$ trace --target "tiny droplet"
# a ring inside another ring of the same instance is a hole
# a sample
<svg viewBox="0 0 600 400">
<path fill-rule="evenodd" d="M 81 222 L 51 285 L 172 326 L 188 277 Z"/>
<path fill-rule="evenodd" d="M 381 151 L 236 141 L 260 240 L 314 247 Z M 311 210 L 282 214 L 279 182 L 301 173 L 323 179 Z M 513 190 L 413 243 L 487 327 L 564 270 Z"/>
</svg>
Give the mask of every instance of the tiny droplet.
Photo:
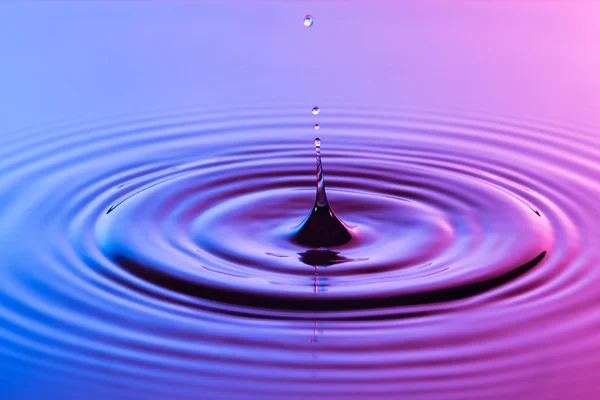
<svg viewBox="0 0 600 400">
<path fill-rule="evenodd" d="M 317 130 L 321 127 L 320 126 L 319 124 L 315 124 L 314 127 L 315 130 Z"/>
<path fill-rule="evenodd" d="M 319 107 L 317 106 L 316 106 L 312 108 L 312 114 L 314 115 L 318 115 L 320 112 L 321 111 Z"/>
<path fill-rule="evenodd" d="M 314 21 L 312 16 L 310 14 L 306 14 L 304 18 L 304 26 L 309 27 L 311 27 L 312 26 Z"/>
<path fill-rule="evenodd" d="M 316 147 L 320 147 L 321 143 L 321 139 L 318 137 L 316 138 L 315 138 L 314 142 Z"/>
</svg>

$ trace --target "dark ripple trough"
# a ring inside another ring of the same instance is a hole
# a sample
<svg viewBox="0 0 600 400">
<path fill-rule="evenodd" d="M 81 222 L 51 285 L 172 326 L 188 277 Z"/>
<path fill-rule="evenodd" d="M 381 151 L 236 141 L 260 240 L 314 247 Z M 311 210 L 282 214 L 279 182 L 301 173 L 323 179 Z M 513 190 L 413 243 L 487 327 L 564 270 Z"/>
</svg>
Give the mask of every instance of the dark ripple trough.
<svg viewBox="0 0 600 400">
<path fill-rule="evenodd" d="M 541 122 L 420 112 L 346 107 L 331 111 L 322 119 L 322 151 L 329 201 L 352 232 L 351 242 L 325 250 L 299 245 L 292 236 L 314 202 L 314 154 L 307 123 L 293 107 L 258 108 L 200 111 L 69 127 L 26 137 L 19 143 L 3 143 L 0 158 L 0 249 L 3 255 L 0 272 L 0 373 L 8 383 L 34 370 L 36 381 L 53 382 L 53 387 L 123 398 L 196 398 L 200 390 L 206 398 L 361 398 L 474 399 L 527 398 L 530 389 L 542 385 L 549 398 L 569 389 L 567 375 L 577 375 L 582 387 L 589 386 L 600 363 L 598 335 L 598 250 L 599 142 L 590 132 Z"/>
</svg>

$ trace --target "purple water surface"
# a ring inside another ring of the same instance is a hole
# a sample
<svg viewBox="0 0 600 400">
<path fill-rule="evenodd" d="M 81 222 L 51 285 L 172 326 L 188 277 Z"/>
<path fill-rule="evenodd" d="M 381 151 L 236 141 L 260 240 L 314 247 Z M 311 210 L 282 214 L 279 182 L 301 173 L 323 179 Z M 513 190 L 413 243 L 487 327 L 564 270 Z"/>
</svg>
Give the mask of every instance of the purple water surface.
<svg viewBox="0 0 600 400">
<path fill-rule="evenodd" d="M 0 23 L 21 46 L 11 46 L 2 78 L 12 97 L 0 144 L 0 399 L 394 399 L 445 400 L 598 398 L 600 358 L 599 185 L 598 78 L 590 72 L 600 57 L 584 44 L 577 21 L 589 21 L 568 5 L 490 3 L 449 6 L 316 2 L 180 3 L 97 3 L 83 5 L 64 3 L 0 6 L 16 16 Z M 316 204 L 314 125 L 318 123 L 328 202 L 353 236 L 349 242 L 324 248 L 298 243 L 298 228 Z M 315 25 L 305 29 L 301 18 L 310 11 Z M 567 62 L 555 53 L 572 49 Z M 310 110 L 317 103 L 323 106 L 317 118 Z M 312 45 L 315 58 L 303 60 Z M 102 48 L 116 57 L 104 59 Z"/>
<path fill-rule="evenodd" d="M 459 382 L 461 393 L 490 397 L 548 382 L 543 372 L 556 361 L 563 368 L 597 360 L 593 352 L 564 358 L 564 353 L 595 342 L 586 325 L 585 301 L 596 276 L 593 249 L 576 245 L 580 237 L 595 236 L 596 224 L 589 218 L 599 187 L 572 178 L 594 175 L 595 146 L 585 146 L 585 133 L 520 121 L 387 110 L 332 110 L 328 119 L 328 141 L 323 143 L 329 200 L 351 229 L 353 240 L 326 253 L 297 244 L 292 235 L 313 204 L 315 191 L 313 143 L 299 140 L 305 123 L 285 108 L 271 108 L 267 116 L 256 109 L 194 112 L 92 126 L 84 137 L 60 131 L 46 138 L 29 137 L 18 151 L 3 158 L 17 185 L 8 185 L 2 228 L 5 243 L 13 244 L 5 257 L 39 267 L 4 270 L 3 285 L 8 314 L 4 336 L 21 364 L 26 354 L 44 354 L 42 367 L 97 390 L 104 380 L 138 386 L 148 396 L 170 389 L 172 396 L 185 398 L 191 389 L 237 397 L 248 391 L 258 396 L 291 394 L 379 396 L 414 392 L 437 399 Z M 36 196 L 24 196 L 23 178 L 37 188 Z M 507 387 L 477 385 L 512 378 Z M 534 322 L 547 329 L 522 330 Z M 316 343 L 312 324 L 319 324 Z"/>
</svg>

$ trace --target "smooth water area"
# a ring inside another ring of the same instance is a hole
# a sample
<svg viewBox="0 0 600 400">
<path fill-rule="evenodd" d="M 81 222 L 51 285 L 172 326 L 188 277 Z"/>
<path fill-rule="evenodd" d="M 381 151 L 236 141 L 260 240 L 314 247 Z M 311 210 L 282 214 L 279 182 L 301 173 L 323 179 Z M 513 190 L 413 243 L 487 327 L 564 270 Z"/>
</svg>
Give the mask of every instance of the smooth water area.
<svg viewBox="0 0 600 400">
<path fill-rule="evenodd" d="M 9 61 L 43 53 L 34 43 L 49 35 L 60 45 L 48 47 L 48 61 L 3 78 L 10 89 L 14 80 L 30 101 L 15 88 L 0 138 L 0 399 L 596 399 L 600 369 L 600 136 L 595 111 L 595 79 L 584 73 L 577 75 L 585 85 L 521 75 L 505 57 L 507 73 L 483 69 L 479 53 L 461 52 L 482 19 L 488 22 L 518 19 L 511 6 L 464 5 L 475 24 L 443 25 L 449 47 L 433 46 L 437 58 L 411 69 L 421 47 L 407 61 L 376 70 L 384 82 L 362 85 L 356 76 L 371 79 L 362 72 L 391 64 L 372 40 L 359 41 L 361 34 L 384 38 L 382 30 L 409 29 L 411 20 L 428 22 L 416 28 L 430 42 L 441 16 L 428 9 L 402 9 L 399 21 L 384 6 L 375 19 L 373 8 L 242 5 L 241 10 L 265 17 L 258 28 L 248 14 L 217 6 L 51 5 L 41 15 L 87 16 L 87 27 L 42 30 L 11 50 Z M 339 38 L 318 70 L 324 74 L 299 74 L 288 86 L 278 87 L 297 66 L 279 53 L 258 67 L 247 60 L 243 49 L 272 37 L 269 47 L 296 52 L 318 29 L 350 35 L 348 17 L 359 12 L 365 22 L 352 46 Z M 237 44 L 238 54 L 214 37 L 198 45 L 210 55 L 208 59 L 186 48 L 183 40 L 201 40 L 195 35 L 245 23 L 247 42 Z M 433 87 L 409 87 L 424 70 L 433 81 L 440 62 L 454 72 Z M 423 105 L 445 97 L 471 112 L 441 106 L 384 105 L 406 96 Z M 347 69 L 334 73 L 340 55 L 363 54 L 371 48 L 373 58 L 354 57 Z M 180 72 L 206 63 L 202 85 Z M 122 49 L 114 64 L 103 64 L 100 49 Z M 265 20 L 290 37 L 261 36 Z M 547 63 L 547 73 L 555 77 L 575 66 Z M 504 27 L 491 25 L 481 35 L 506 39 Z M 93 23 L 112 21 L 112 34 L 128 32 L 128 41 L 113 35 Z M 309 10 L 318 22 L 308 30 L 298 20 Z M 443 48 L 462 55 L 461 67 L 449 68 L 455 58 L 443 56 Z M 514 46 L 538 43 L 536 33 L 521 32 L 525 39 Z M 214 104 L 194 105 L 194 96 L 214 96 Z M 512 96 L 504 92 L 500 80 L 516 80 Z M 568 110 L 559 103 L 567 99 L 579 99 L 579 106 Z M 302 75 L 318 81 L 302 93 Z M 475 103 L 486 104 L 492 112 L 476 111 Z M 490 83 L 478 98 L 481 77 Z M 542 96 L 540 87 L 564 96 Z M 121 6 L 138 14 L 114 14 Z M 318 141 L 312 126 L 322 122 Z M 318 101 L 325 113 L 309 108 Z M 456 78 L 463 90 L 451 90 Z M 65 83 L 63 93 L 51 85 Z M 85 88 L 79 97 L 69 91 Z"/>
</svg>

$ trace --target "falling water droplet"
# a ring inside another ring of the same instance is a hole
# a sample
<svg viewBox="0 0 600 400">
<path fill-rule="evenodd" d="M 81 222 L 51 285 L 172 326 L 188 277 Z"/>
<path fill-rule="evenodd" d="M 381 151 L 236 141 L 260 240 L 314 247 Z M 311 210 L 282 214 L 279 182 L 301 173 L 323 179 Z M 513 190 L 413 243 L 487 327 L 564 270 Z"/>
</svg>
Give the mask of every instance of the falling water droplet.
<svg viewBox="0 0 600 400">
<path fill-rule="evenodd" d="M 316 154 L 317 180 L 317 190 L 315 202 L 312 211 L 300 226 L 295 235 L 295 239 L 301 244 L 313 247 L 326 247 L 342 245 L 350 241 L 352 238 L 345 224 L 336 217 L 327 200 L 325 189 L 324 175 L 321 160 L 321 139 L 317 137 L 314 141 Z"/>
<path fill-rule="evenodd" d="M 319 107 L 317 106 L 316 106 L 312 108 L 312 114 L 314 115 L 318 115 L 320 112 L 321 111 Z"/>
<path fill-rule="evenodd" d="M 319 124 L 315 124 L 314 127 L 315 130 L 317 130 L 321 127 L 320 126 Z"/>
<path fill-rule="evenodd" d="M 312 16 L 310 14 L 306 14 L 304 18 L 304 26 L 309 27 L 311 27 L 312 26 L 314 21 Z"/>
</svg>

